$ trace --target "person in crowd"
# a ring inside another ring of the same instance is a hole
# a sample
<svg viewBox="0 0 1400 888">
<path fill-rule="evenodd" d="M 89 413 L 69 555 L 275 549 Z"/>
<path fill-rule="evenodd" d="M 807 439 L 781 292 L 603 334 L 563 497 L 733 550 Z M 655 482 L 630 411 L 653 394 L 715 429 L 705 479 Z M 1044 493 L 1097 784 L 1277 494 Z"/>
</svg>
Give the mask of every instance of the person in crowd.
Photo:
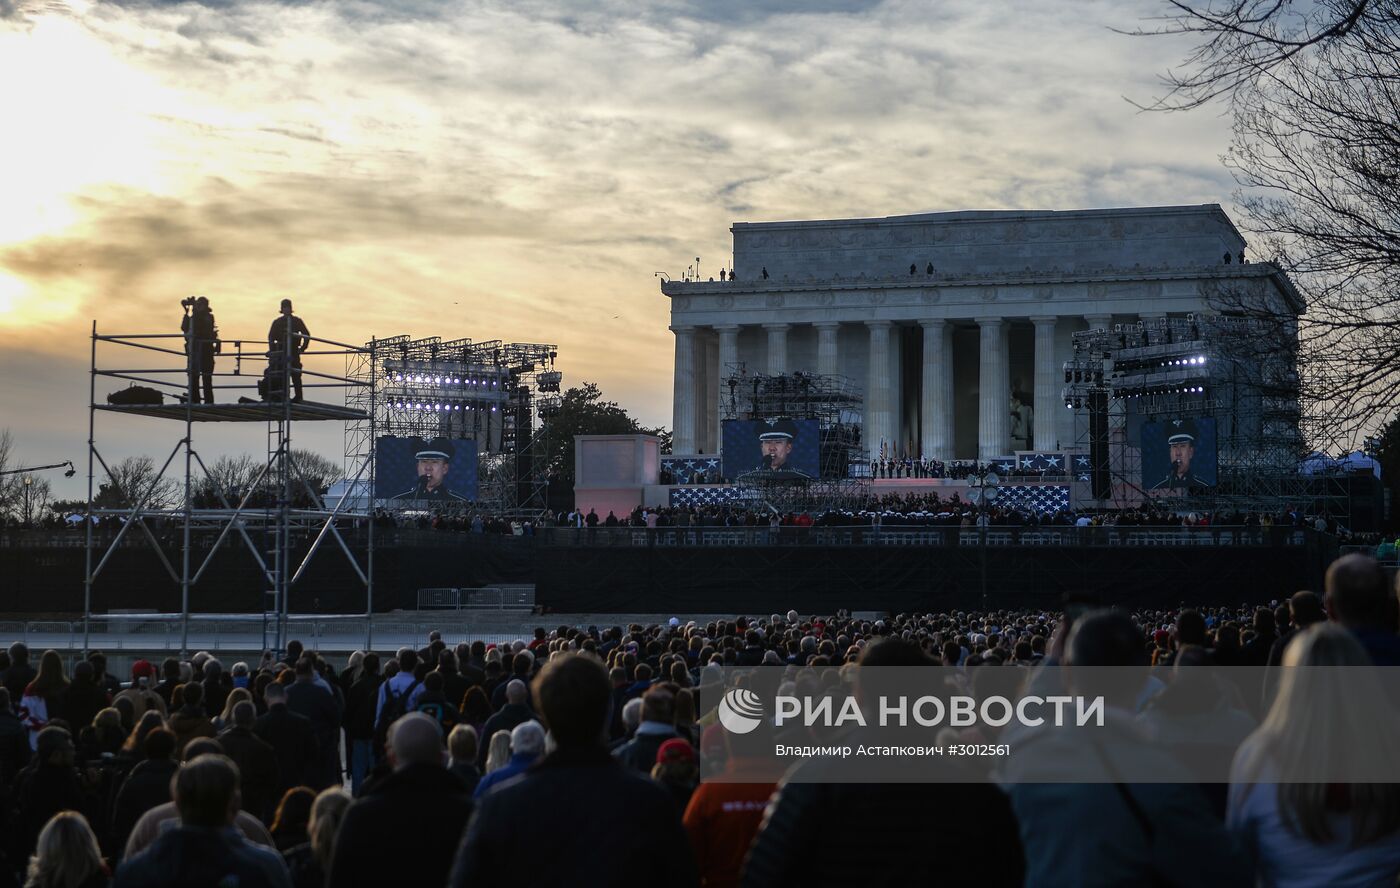
<svg viewBox="0 0 1400 888">
<path fill-rule="evenodd" d="M 106 888 L 109 882 L 109 873 L 101 854 L 97 839 L 86 818 L 78 811 L 66 810 L 56 814 L 45 824 L 38 837 L 35 853 L 30 857 L 26 874 L 25 888 Z"/>
<path fill-rule="evenodd" d="M 1231 687 L 1215 676 L 1208 652 L 1203 648 L 1189 644 L 1177 652 L 1169 685 L 1147 703 L 1138 720 L 1146 736 L 1167 751 L 1194 775 L 1218 819 L 1224 820 L 1229 765 L 1241 743 L 1256 727 L 1256 721 L 1230 692 Z"/>
<path fill-rule="evenodd" d="M 110 698 L 115 696 L 122 688 L 122 683 L 118 678 L 107 671 L 108 660 L 105 654 L 99 651 L 93 651 L 87 655 L 87 660 L 93 667 L 95 684 L 106 692 Z"/>
<path fill-rule="evenodd" d="M 270 823 L 279 785 L 278 758 L 275 749 L 255 733 L 256 711 L 250 699 L 238 702 L 233 706 L 230 723 L 217 737 L 220 746 L 239 769 L 241 777 L 241 793 L 243 808 L 265 823 Z"/>
<path fill-rule="evenodd" d="M 1378 666 L 1400 666 L 1400 639 L 1395 630 L 1395 605 L 1384 570 L 1374 558 L 1360 554 L 1347 554 L 1330 564 L 1325 574 L 1325 589 L 1324 602 L 1329 618 L 1351 632 L 1368 652 L 1373 663 Z M 1392 700 L 1400 700 L 1396 690 L 1392 690 Z"/>
<path fill-rule="evenodd" d="M 744 867 L 743 885 L 842 885 L 862 881 L 858 858 L 824 855 L 818 850 L 840 842 L 853 847 L 882 847 L 881 880 L 914 884 L 934 880 L 951 884 L 1020 885 L 1024 866 L 1015 821 L 1006 795 L 951 760 L 936 758 L 919 766 L 939 770 L 938 783 L 900 782 L 902 763 L 889 759 L 870 764 L 874 768 L 885 768 L 884 783 L 854 783 L 841 780 L 848 763 L 816 758 L 803 761 L 779 784 Z M 892 677 L 910 669 L 931 669 L 933 660 L 912 640 L 885 637 L 866 646 L 860 656 L 855 685 L 856 702 L 873 725 L 878 701 L 892 686 Z M 859 743 L 861 728 L 840 737 L 842 743 Z M 833 820 L 829 811 L 861 812 L 859 816 Z M 991 870 L 983 862 L 995 857 L 999 864 Z"/>
<path fill-rule="evenodd" d="M 177 737 L 177 748 L 182 751 L 187 744 L 196 738 L 211 738 L 215 736 L 215 729 L 203 706 L 203 686 L 196 682 L 188 682 L 180 687 L 181 705 L 170 713 L 168 721 L 169 728 Z"/>
<path fill-rule="evenodd" d="M 1026 853 L 1028 888 L 1046 885 L 1103 885 L 1168 883 L 1204 886 L 1248 884 L 1251 872 L 1189 772 L 1165 750 L 1148 741 L 1134 715 L 1148 672 L 1145 637 L 1126 614 L 1102 610 L 1075 620 L 1067 642 L 1068 689 L 1071 694 L 1104 699 L 1104 725 L 1046 724 L 1006 738 L 1013 750 L 1004 772 Z M 1127 772 L 1158 774 L 1163 782 L 1126 784 L 1116 775 Z M 1066 782 L 1066 775 L 1097 775 L 1096 782 Z M 1075 825 L 1091 822 L 1097 825 L 1088 831 Z M 1033 681 L 1031 693 L 1043 691 Z"/>
<path fill-rule="evenodd" d="M 252 692 L 245 688 L 233 688 L 226 696 L 223 708 L 212 720 L 217 735 L 232 725 L 232 712 L 238 702 L 252 702 Z"/>
<path fill-rule="evenodd" d="M 233 689 L 231 678 L 224 670 L 221 661 L 213 657 L 205 660 L 202 671 L 203 703 L 206 714 L 212 719 L 218 716 L 224 709 L 229 692 Z"/>
<path fill-rule="evenodd" d="M 276 753 L 278 769 L 278 786 L 275 795 L 278 799 L 291 787 L 311 784 L 317 778 L 319 761 L 316 737 L 310 720 L 290 710 L 287 703 L 287 688 L 273 681 L 264 692 L 268 711 L 254 722 L 253 733 L 272 747 Z"/>
<path fill-rule="evenodd" d="M 15 777 L 28 763 L 32 753 L 29 743 L 27 729 L 12 709 L 9 689 L 0 686 L 0 788 L 11 785 Z"/>
<path fill-rule="evenodd" d="M 156 711 L 163 717 L 168 714 L 167 701 L 151 686 L 155 679 L 155 670 L 153 665 L 145 660 L 137 660 L 132 666 L 132 677 L 131 686 L 125 689 L 120 689 L 113 694 L 113 703 L 122 700 L 130 700 L 135 717 L 139 720 L 147 711 Z"/>
<path fill-rule="evenodd" d="M 516 726 L 510 733 L 510 759 L 499 768 L 489 769 L 487 774 L 481 778 L 474 791 L 474 797 L 478 799 L 496 787 L 527 771 L 544 754 L 545 740 L 545 731 L 538 721 L 531 720 Z M 505 733 L 500 731 L 497 736 Z"/>
<path fill-rule="evenodd" d="M 345 708 L 343 724 L 353 794 L 358 795 L 365 780 L 373 765 L 376 703 L 382 678 L 380 674 L 380 657 L 376 654 L 367 652 L 362 659 L 358 673 L 345 693 Z"/>
<path fill-rule="evenodd" d="M 129 733 L 123 726 L 121 713 L 117 708 L 108 707 L 98 711 L 93 717 L 91 724 L 83 727 L 79 732 L 79 747 L 84 761 L 94 761 L 107 757 L 114 757 L 120 752 Z"/>
<path fill-rule="evenodd" d="M 1291 632 L 1282 635 L 1274 641 L 1267 660 L 1263 682 L 1262 705 L 1261 710 L 1267 713 L 1276 695 L 1279 675 L 1279 667 L 1288 644 L 1300 631 L 1328 619 L 1321 597 L 1308 589 L 1294 593 L 1290 598 L 1287 607 Z"/>
<path fill-rule="evenodd" d="M 23 861 L 34 851 L 40 831 L 53 816 L 64 810 L 90 810 L 92 801 L 75 766 L 76 748 L 69 732 L 65 728 L 50 725 L 39 732 L 32 760 L 16 778 L 13 794 L 14 813 L 8 833 L 12 860 Z"/>
<path fill-rule="evenodd" d="M 277 850 L 285 854 L 288 850 L 309 840 L 308 831 L 311 809 L 316 797 L 316 792 L 309 787 L 299 786 L 287 790 L 277 806 L 273 821 L 269 830 Z"/>
<path fill-rule="evenodd" d="M 279 853 L 249 841 L 236 827 L 240 813 L 238 768 L 224 755 L 209 753 L 187 762 L 179 771 L 173 784 L 174 806 L 178 814 L 178 822 L 155 837 L 148 847 L 138 853 L 129 853 L 117 871 L 112 888 L 186 888 L 205 885 L 236 885 L 240 888 L 291 888 L 290 877 Z"/>
<path fill-rule="evenodd" d="M 482 737 L 486 721 L 493 715 L 489 700 L 485 692 L 479 684 L 473 684 L 467 690 L 461 699 L 458 718 L 460 724 L 465 724 L 475 728 L 478 737 Z M 484 680 L 485 671 L 480 670 Z"/>
<path fill-rule="evenodd" d="M 54 716 L 61 718 L 71 727 L 85 726 L 92 723 L 98 712 L 108 707 L 110 698 L 106 690 L 97 684 L 93 663 L 85 660 L 77 663 L 74 667 L 72 680 L 63 696 L 61 708 Z"/>
<path fill-rule="evenodd" d="M 387 678 L 379 684 L 375 713 L 376 738 L 381 746 L 387 739 L 387 728 L 404 713 L 412 711 L 423 690 L 422 681 L 414 674 L 419 662 L 418 653 L 406 647 L 399 650 L 396 660 L 399 670 L 397 674 Z"/>
<path fill-rule="evenodd" d="M 626 861 L 625 867 L 605 864 L 588 867 L 589 882 L 599 888 L 634 885 L 639 872 L 651 883 L 679 888 L 698 885 L 686 838 L 669 795 L 650 780 L 623 767 L 604 747 L 612 691 L 604 665 L 586 653 L 565 653 L 551 658 L 533 681 L 534 702 L 555 746 L 530 772 L 484 796 L 461 841 L 449 884 L 455 888 L 506 883 L 518 877 L 521 860 Z M 559 803 L 561 799 L 591 799 L 591 816 L 580 818 L 572 805 Z"/>
<path fill-rule="evenodd" d="M 490 740 L 498 731 L 511 731 L 517 726 L 536 717 L 527 703 L 529 693 L 528 686 L 523 680 L 516 678 L 505 685 L 504 706 L 486 721 L 480 734 L 488 740 L 479 752 L 480 759 L 479 765 L 485 767 Z"/>
<path fill-rule="evenodd" d="M 308 830 L 308 841 L 284 852 L 284 857 L 291 875 L 294 888 L 325 888 L 339 830 L 353 799 L 343 788 L 333 787 L 321 791 L 316 797 L 311 809 Z"/>
<path fill-rule="evenodd" d="M 23 688 L 23 695 L 20 699 L 18 712 L 29 733 L 31 748 L 37 749 L 38 734 L 48 725 L 51 719 L 58 718 L 63 708 L 63 698 L 70 683 L 64 674 L 62 660 L 57 651 L 47 649 L 41 657 L 39 670 L 33 680 Z"/>
<path fill-rule="evenodd" d="M 642 698 L 641 720 L 632 739 L 617 749 L 615 754 L 624 765 L 645 774 L 650 773 L 657 760 L 658 751 L 665 742 L 678 736 L 674 726 L 675 718 L 675 696 L 666 688 L 658 686 L 647 691 Z"/>
<path fill-rule="evenodd" d="M 124 850 L 123 857 L 130 858 L 151 846 L 153 842 L 173 825 L 177 824 L 181 816 L 177 798 L 171 801 L 152 808 L 140 817 L 132 829 Z M 270 849 L 274 848 L 273 840 L 260 820 L 240 808 L 234 814 L 231 826 L 248 841 Z M 190 743 L 184 751 L 182 771 L 203 757 L 212 756 L 230 762 L 223 754 L 217 741 L 207 738 L 198 738 Z M 172 796 L 177 793 L 172 785 Z M 236 800 L 241 807 L 241 798 Z"/>
<path fill-rule="evenodd" d="M 678 812 L 683 814 L 699 782 L 699 771 L 695 749 L 686 739 L 673 738 L 662 743 L 657 753 L 656 762 L 651 772 L 651 778 L 668 791 L 677 805 Z"/>
<path fill-rule="evenodd" d="M 486 757 L 485 774 L 490 774 L 504 767 L 510 761 L 510 732 L 502 730 L 492 735 L 489 745 L 489 750 Z"/>
<path fill-rule="evenodd" d="M 21 642 L 15 642 L 8 648 L 9 666 L 4 670 L 2 684 L 9 693 L 12 701 L 19 701 L 22 697 L 25 689 L 37 676 L 37 670 L 29 664 L 30 653 L 27 645 Z"/>
<path fill-rule="evenodd" d="M 438 721 L 441 730 L 447 735 L 456 724 L 459 714 L 456 706 L 450 702 L 444 691 L 445 683 L 443 673 L 434 670 L 424 677 L 424 692 L 418 699 L 415 710 L 428 715 Z"/>
<path fill-rule="evenodd" d="M 448 748 L 450 756 L 448 768 L 463 784 L 473 795 L 483 775 L 476 765 L 478 742 L 477 732 L 470 724 L 457 724 L 448 736 Z"/>
<path fill-rule="evenodd" d="M 332 692 L 317 682 L 314 659 L 308 655 L 303 655 L 296 661 L 294 682 L 286 689 L 287 708 L 292 712 L 309 719 L 316 741 L 317 753 L 311 781 L 306 784 L 316 791 L 337 783 L 341 774 L 339 758 L 339 742 L 341 710 Z"/>
<path fill-rule="evenodd" d="M 1318 624 L 1300 632 L 1285 653 L 1277 697 L 1259 729 L 1244 742 L 1234 763 L 1229 784 L 1228 826 L 1253 855 L 1261 885 L 1280 886 L 1394 884 L 1400 874 L 1400 785 L 1379 781 L 1340 782 L 1352 762 L 1400 762 L 1400 733 L 1394 718 L 1377 718 L 1376 701 L 1387 698 L 1381 680 L 1370 662 L 1372 656 L 1356 633 L 1338 625 Z"/>
<path fill-rule="evenodd" d="M 387 882 L 406 885 L 444 885 L 456 845 L 472 811 L 472 801 L 462 784 L 446 770 L 442 736 L 436 723 L 425 714 L 409 712 L 391 724 L 387 741 L 387 757 L 393 771 L 382 779 L 367 784 L 363 795 L 348 809 L 336 840 L 327 884 L 342 888 L 383 885 Z"/>
<path fill-rule="evenodd" d="M 162 677 L 158 685 L 154 689 L 165 705 L 164 712 L 170 712 L 174 691 L 183 681 L 181 660 L 170 656 L 162 662 L 161 671 Z"/>
<path fill-rule="evenodd" d="M 770 749 L 771 734 L 761 731 L 748 734 L 735 734 L 716 727 L 710 736 L 717 736 L 722 752 L 704 746 L 706 757 L 724 755 L 723 780 L 702 782 L 695 791 L 683 815 L 683 822 L 698 870 L 700 884 L 706 888 L 735 888 L 739 885 L 744 861 L 762 822 L 764 811 L 776 787 L 774 768 L 765 758 Z"/>
<path fill-rule="evenodd" d="M 116 794 L 111 821 L 112 848 L 123 848 L 138 820 L 149 810 L 171 801 L 170 782 L 179 768 L 175 756 L 177 742 L 174 734 L 165 728 L 155 728 L 147 733 L 142 744 L 143 760 L 137 764 L 125 778 Z"/>
</svg>

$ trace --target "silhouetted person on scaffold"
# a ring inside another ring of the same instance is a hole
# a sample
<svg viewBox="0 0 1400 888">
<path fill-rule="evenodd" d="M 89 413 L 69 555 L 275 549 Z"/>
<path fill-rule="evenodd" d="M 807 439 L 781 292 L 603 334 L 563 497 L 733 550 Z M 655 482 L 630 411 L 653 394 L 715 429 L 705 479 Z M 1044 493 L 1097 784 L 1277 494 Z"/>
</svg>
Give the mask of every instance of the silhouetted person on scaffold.
<svg viewBox="0 0 1400 888">
<path fill-rule="evenodd" d="M 214 403 L 212 378 L 214 366 L 214 357 L 218 350 L 217 330 L 207 297 L 201 297 L 185 300 L 181 303 L 191 311 L 182 318 L 181 330 L 185 335 L 185 351 L 188 356 L 189 400 L 192 404 L 200 403 L 200 390 L 202 384 L 204 404 Z"/>
<path fill-rule="evenodd" d="M 281 315 L 272 322 L 268 335 L 269 351 L 269 367 L 278 369 L 277 375 L 283 375 L 282 397 L 286 396 L 287 386 L 285 381 L 289 376 L 295 391 L 294 401 L 303 401 L 302 361 L 301 356 L 308 348 L 310 341 L 309 331 L 303 321 L 294 315 L 291 299 L 282 299 L 280 307 Z"/>
</svg>

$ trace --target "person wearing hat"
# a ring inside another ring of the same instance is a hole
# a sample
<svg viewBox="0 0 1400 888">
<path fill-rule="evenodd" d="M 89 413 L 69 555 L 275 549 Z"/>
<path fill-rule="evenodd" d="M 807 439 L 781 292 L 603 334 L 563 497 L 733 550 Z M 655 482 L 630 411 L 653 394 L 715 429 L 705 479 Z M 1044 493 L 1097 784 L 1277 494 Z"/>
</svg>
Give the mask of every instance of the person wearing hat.
<svg viewBox="0 0 1400 888">
<path fill-rule="evenodd" d="M 760 463 L 756 468 L 763 471 L 779 471 L 790 472 L 797 471 L 787 464 L 793 449 L 793 443 L 797 433 L 796 424 L 790 420 L 778 420 L 760 424 L 758 438 L 761 457 Z"/>
<path fill-rule="evenodd" d="M 455 451 L 452 442 L 443 436 L 425 440 L 416 452 L 418 485 L 392 498 L 396 500 L 409 500 L 445 503 L 454 502 L 467 502 L 466 498 L 452 492 L 447 488 L 446 480 Z"/>
<path fill-rule="evenodd" d="M 280 315 L 271 324 L 268 335 L 269 353 L 269 367 L 280 366 L 290 378 L 295 392 L 294 401 L 303 401 L 302 361 L 301 356 L 308 348 L 310 341 L 309 331 L 303 321 L 294 315 L 292 301 L 284 298 L 280 305 Z M 282 389 L 285 396 L 286 386 L 285 381 Z"/>
<path fill-rule="evenodd" d="M 191 300 L 186 300 L 184 304 L 192 310 L 182 318 L 181 330 L 185 335 L 185 351 L 188 357 L 189 399 L 192 404 L 200 403 L 201 388 L 203 395 L 203 403 L 212 404 L 214 400 L 212 379 L 214 366 L 214 358 L 218 351 L 217 329 L 208 298 L 201 296 Z"/>
<path fill-rule="evenodd" d="M 1212 485 L 1202 479 L 1193 471 L 1191 466 L 1195 453 L 1195 445 L 1198 435 L 1195 423 L 1190 419 L 1179 419 L 1169 422 L 1167 429 L 1167 441 L 1171 466 L 1167 475 L 1153 486 L 1151 490 L 1176 489 Z"/>
</svg>

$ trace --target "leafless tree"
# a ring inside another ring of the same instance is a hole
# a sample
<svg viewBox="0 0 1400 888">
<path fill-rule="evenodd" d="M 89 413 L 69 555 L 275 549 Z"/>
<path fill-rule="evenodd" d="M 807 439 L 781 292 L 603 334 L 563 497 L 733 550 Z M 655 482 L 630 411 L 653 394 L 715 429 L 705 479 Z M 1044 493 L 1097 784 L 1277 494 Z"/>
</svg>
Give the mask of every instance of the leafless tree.
<svg viewBox="0 0 1400 888">
<path fill-rule="evenodd" d="M 125 458 L 111 465 L 111 474 L 108 481 L 102 482 L 93 500 L 96 507 L 131 509 L 149 493 L 145 509 L 169 509 L 182 499 L 182 483 L 168 474 L 157 480 L 158 467 L 150 456 L 136 456 Z"/>
<path fill-rule="evenodd" d="M 1329 0 L 1296 5 L 1279 0 L 1168 0 L 1169 14 L 1155 27 L 1134 34 L 1192 34 L 1199 40 L 1180 68 L 1165 75 L 1166 93 L 1144 106 L 1153 110 L 1184 111 L 1216 101 L 1227 103 L 1233 119 L 1233 140 L 1223 159 L 1241 187 L 1236 197 L 1245 212 L 1244 226 L 1257 238 L 1253 249 L 1286 270 L 1308 304 L 1298 330 L 1300 372 L 1315 445 L 1328 450 L 1354 447 L 1362 434 L 1380 428 L 1400 407 L 1400 8 L 1371 0 Z"/>
</svg>

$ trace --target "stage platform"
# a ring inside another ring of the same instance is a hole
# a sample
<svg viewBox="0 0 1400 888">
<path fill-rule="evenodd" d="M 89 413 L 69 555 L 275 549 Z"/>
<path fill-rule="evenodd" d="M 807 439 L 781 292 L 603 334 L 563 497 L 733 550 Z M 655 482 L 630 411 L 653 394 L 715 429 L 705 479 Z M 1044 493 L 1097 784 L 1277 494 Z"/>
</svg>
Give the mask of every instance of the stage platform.
<svg viewBox="0 0 1400 888">
<path fill-rule="evenodd" d="M 194 422 L 262 422 L 277 421 L 289 417 L 294 421 L 355 421 L 369 418 L 363 411 L 342 406 L 305 401 L 292 401 L 289 412 L 284 402 L 260 402 L 186 405 L 181 403 L 124 405 L 95 405 L 96 409 L 114 413 L 136 415 L 180 421 L 190 420 Z"/>
</svg>

